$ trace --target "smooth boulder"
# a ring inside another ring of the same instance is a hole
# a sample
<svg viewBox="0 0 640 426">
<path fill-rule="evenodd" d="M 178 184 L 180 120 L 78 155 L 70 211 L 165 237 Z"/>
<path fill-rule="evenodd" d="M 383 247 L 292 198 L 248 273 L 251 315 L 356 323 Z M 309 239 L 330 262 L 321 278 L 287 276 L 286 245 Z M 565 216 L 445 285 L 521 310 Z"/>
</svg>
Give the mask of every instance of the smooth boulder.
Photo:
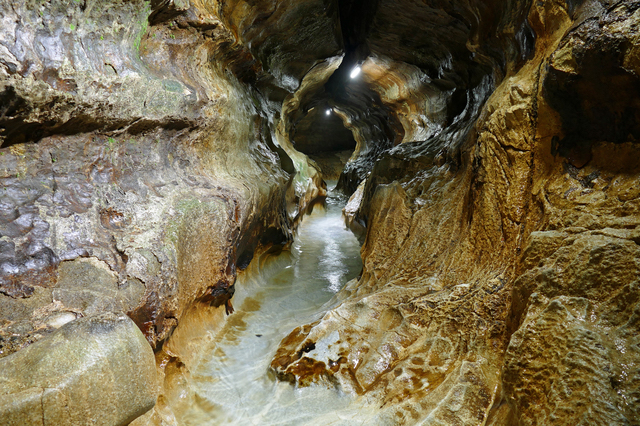
<svg viewBox="0 0 640 426">
<path fill-rule="evenodd" d="M 33 424 L 54 425 L 125 425 L 152 408 L 155 404 L 157 395 L 155 358 L 151 348 L 143 335 L 131 319 L 123 314 L 106 313 L 96 316 L 81 318 L 66 324 L 49 337 L 39 341 L 20 351 L 0 360 L 0 417 L 4 426 Z"/>
</svg>

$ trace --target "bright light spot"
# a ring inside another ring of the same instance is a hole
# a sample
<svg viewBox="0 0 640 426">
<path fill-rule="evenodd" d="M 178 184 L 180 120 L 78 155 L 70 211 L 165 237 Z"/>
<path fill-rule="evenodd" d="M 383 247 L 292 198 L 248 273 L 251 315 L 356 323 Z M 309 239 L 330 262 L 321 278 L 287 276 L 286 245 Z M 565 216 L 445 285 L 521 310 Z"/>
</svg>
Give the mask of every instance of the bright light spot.
<svg viewBox="0 0 640 426">
<path fill-rule="evenodd" d="M 352 79 L 356 77 L 360 74 L 361 70 L 360 66 L 357 66 L 351 71 L 350 76 Z"/>
<path fill-rule="evenodd" d="M 331 109 L 327 109 L 326 111 L 326 115 L 330 115 L 331 113 Z"/>
</svg>

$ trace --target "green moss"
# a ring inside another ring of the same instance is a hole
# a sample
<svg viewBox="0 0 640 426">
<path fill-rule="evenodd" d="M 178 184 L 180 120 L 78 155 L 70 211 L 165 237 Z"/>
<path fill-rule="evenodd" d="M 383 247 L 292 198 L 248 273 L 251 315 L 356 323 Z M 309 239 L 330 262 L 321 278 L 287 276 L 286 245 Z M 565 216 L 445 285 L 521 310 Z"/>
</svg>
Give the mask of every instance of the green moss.
<svg viewBox="0 0 640 426">
<path fill-rule="evenodd" d="M 251 99 L 256 109 L 260 110 L 260 102 L 257 97 L 253 94 L 251 94 Z"/>
<path fill-rule="evenodd" d="M 114 138 L 110 137 L 107 139 L 106 146 L 106 151 L 108 152 L 114 149 L 117 143 L 117 142 Z"/>
<path fill-rule="evenodd" d="M 77 28 L 76 27 L 74 24 L 70 24 L 70 30 L 73 31 Z"/>
<path fill-rule="evenodd" d="M 141 42 L 143 37 L 147 30 L 148 26 L 148 21 L 145 19 L 140 23 L 142 27 L 141 29 L 134 40 L 134 49 L 139 53 Z"/>
</svg>

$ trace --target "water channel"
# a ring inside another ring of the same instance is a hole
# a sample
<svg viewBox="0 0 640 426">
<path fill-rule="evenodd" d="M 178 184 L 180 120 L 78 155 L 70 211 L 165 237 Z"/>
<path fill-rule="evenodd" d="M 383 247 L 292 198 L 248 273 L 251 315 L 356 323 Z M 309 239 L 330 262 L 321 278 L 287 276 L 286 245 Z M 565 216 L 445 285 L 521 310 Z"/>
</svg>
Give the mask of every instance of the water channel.
<svg viewBox="0 0 640 426">
<path fill-rule="evenodd" d="M 280 341 L 295 327 L 315 321 L 337 303 L 337 293 L 348 281 L 357 277 L 361 270 L 360 247 L 356 237 L 345 228 L 341 213 L 346 200 L 343 195 L 330 191 L 325 207 L 318 206 L 302 222 L 290 251 L 252 262 L 247 272 L 239 276 L 233 301 L 237 309 L 198 356 L 199 361 L 191 372 L 191 381 L 199 403 L 183 416 L 180 423 L 204 425 L 357 425 L 365 424 L 359 413 L 363 403 L 336 390 L 319 385 L 301 388 L 276 380 L 267 370 Z"/>
</svg>

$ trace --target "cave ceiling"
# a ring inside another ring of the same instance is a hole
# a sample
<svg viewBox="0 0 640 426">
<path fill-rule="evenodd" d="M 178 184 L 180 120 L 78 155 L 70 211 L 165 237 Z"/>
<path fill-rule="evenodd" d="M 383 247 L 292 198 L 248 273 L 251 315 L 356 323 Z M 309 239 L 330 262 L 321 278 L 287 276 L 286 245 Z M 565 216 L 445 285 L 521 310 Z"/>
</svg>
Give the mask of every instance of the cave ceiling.
<svg viewBox="0 0 640 426">
<path fill-rule="evenodd" d="M 357 142 L 358 159 L 349 163 L 341 179 L 341 186 L 349 193 L 353 192 L 379 154 L 402 142 L 426 140 L 438 135 L 455 123 L 459 130 L 468 131 L 486 98 L 507 73 L 520 66 L 532 52 L 534 35 L 526 20 L 528 2 L 410 1 L 307 1 L 270 3 L 254 2 L 224 2 L 219 13 L 260 64 L 260 68 L 275 78 L 282 89 L 295 90 L 308 71 L 321 61 L 340 56 L 340 66 L 331 74 L 318 76 L 323 82 L 298 95 L 300 102 L 289 118 L 293 127 L 317 106 L 335 108 Z M 443 147 L 459 144 L 461 137 L 445 138 L 440 141 Z M 364 71 L 356 78 L 349 77 L 356 66 Z M 278 92 L 265 87 L 264 92 Z"/>
</svg>

